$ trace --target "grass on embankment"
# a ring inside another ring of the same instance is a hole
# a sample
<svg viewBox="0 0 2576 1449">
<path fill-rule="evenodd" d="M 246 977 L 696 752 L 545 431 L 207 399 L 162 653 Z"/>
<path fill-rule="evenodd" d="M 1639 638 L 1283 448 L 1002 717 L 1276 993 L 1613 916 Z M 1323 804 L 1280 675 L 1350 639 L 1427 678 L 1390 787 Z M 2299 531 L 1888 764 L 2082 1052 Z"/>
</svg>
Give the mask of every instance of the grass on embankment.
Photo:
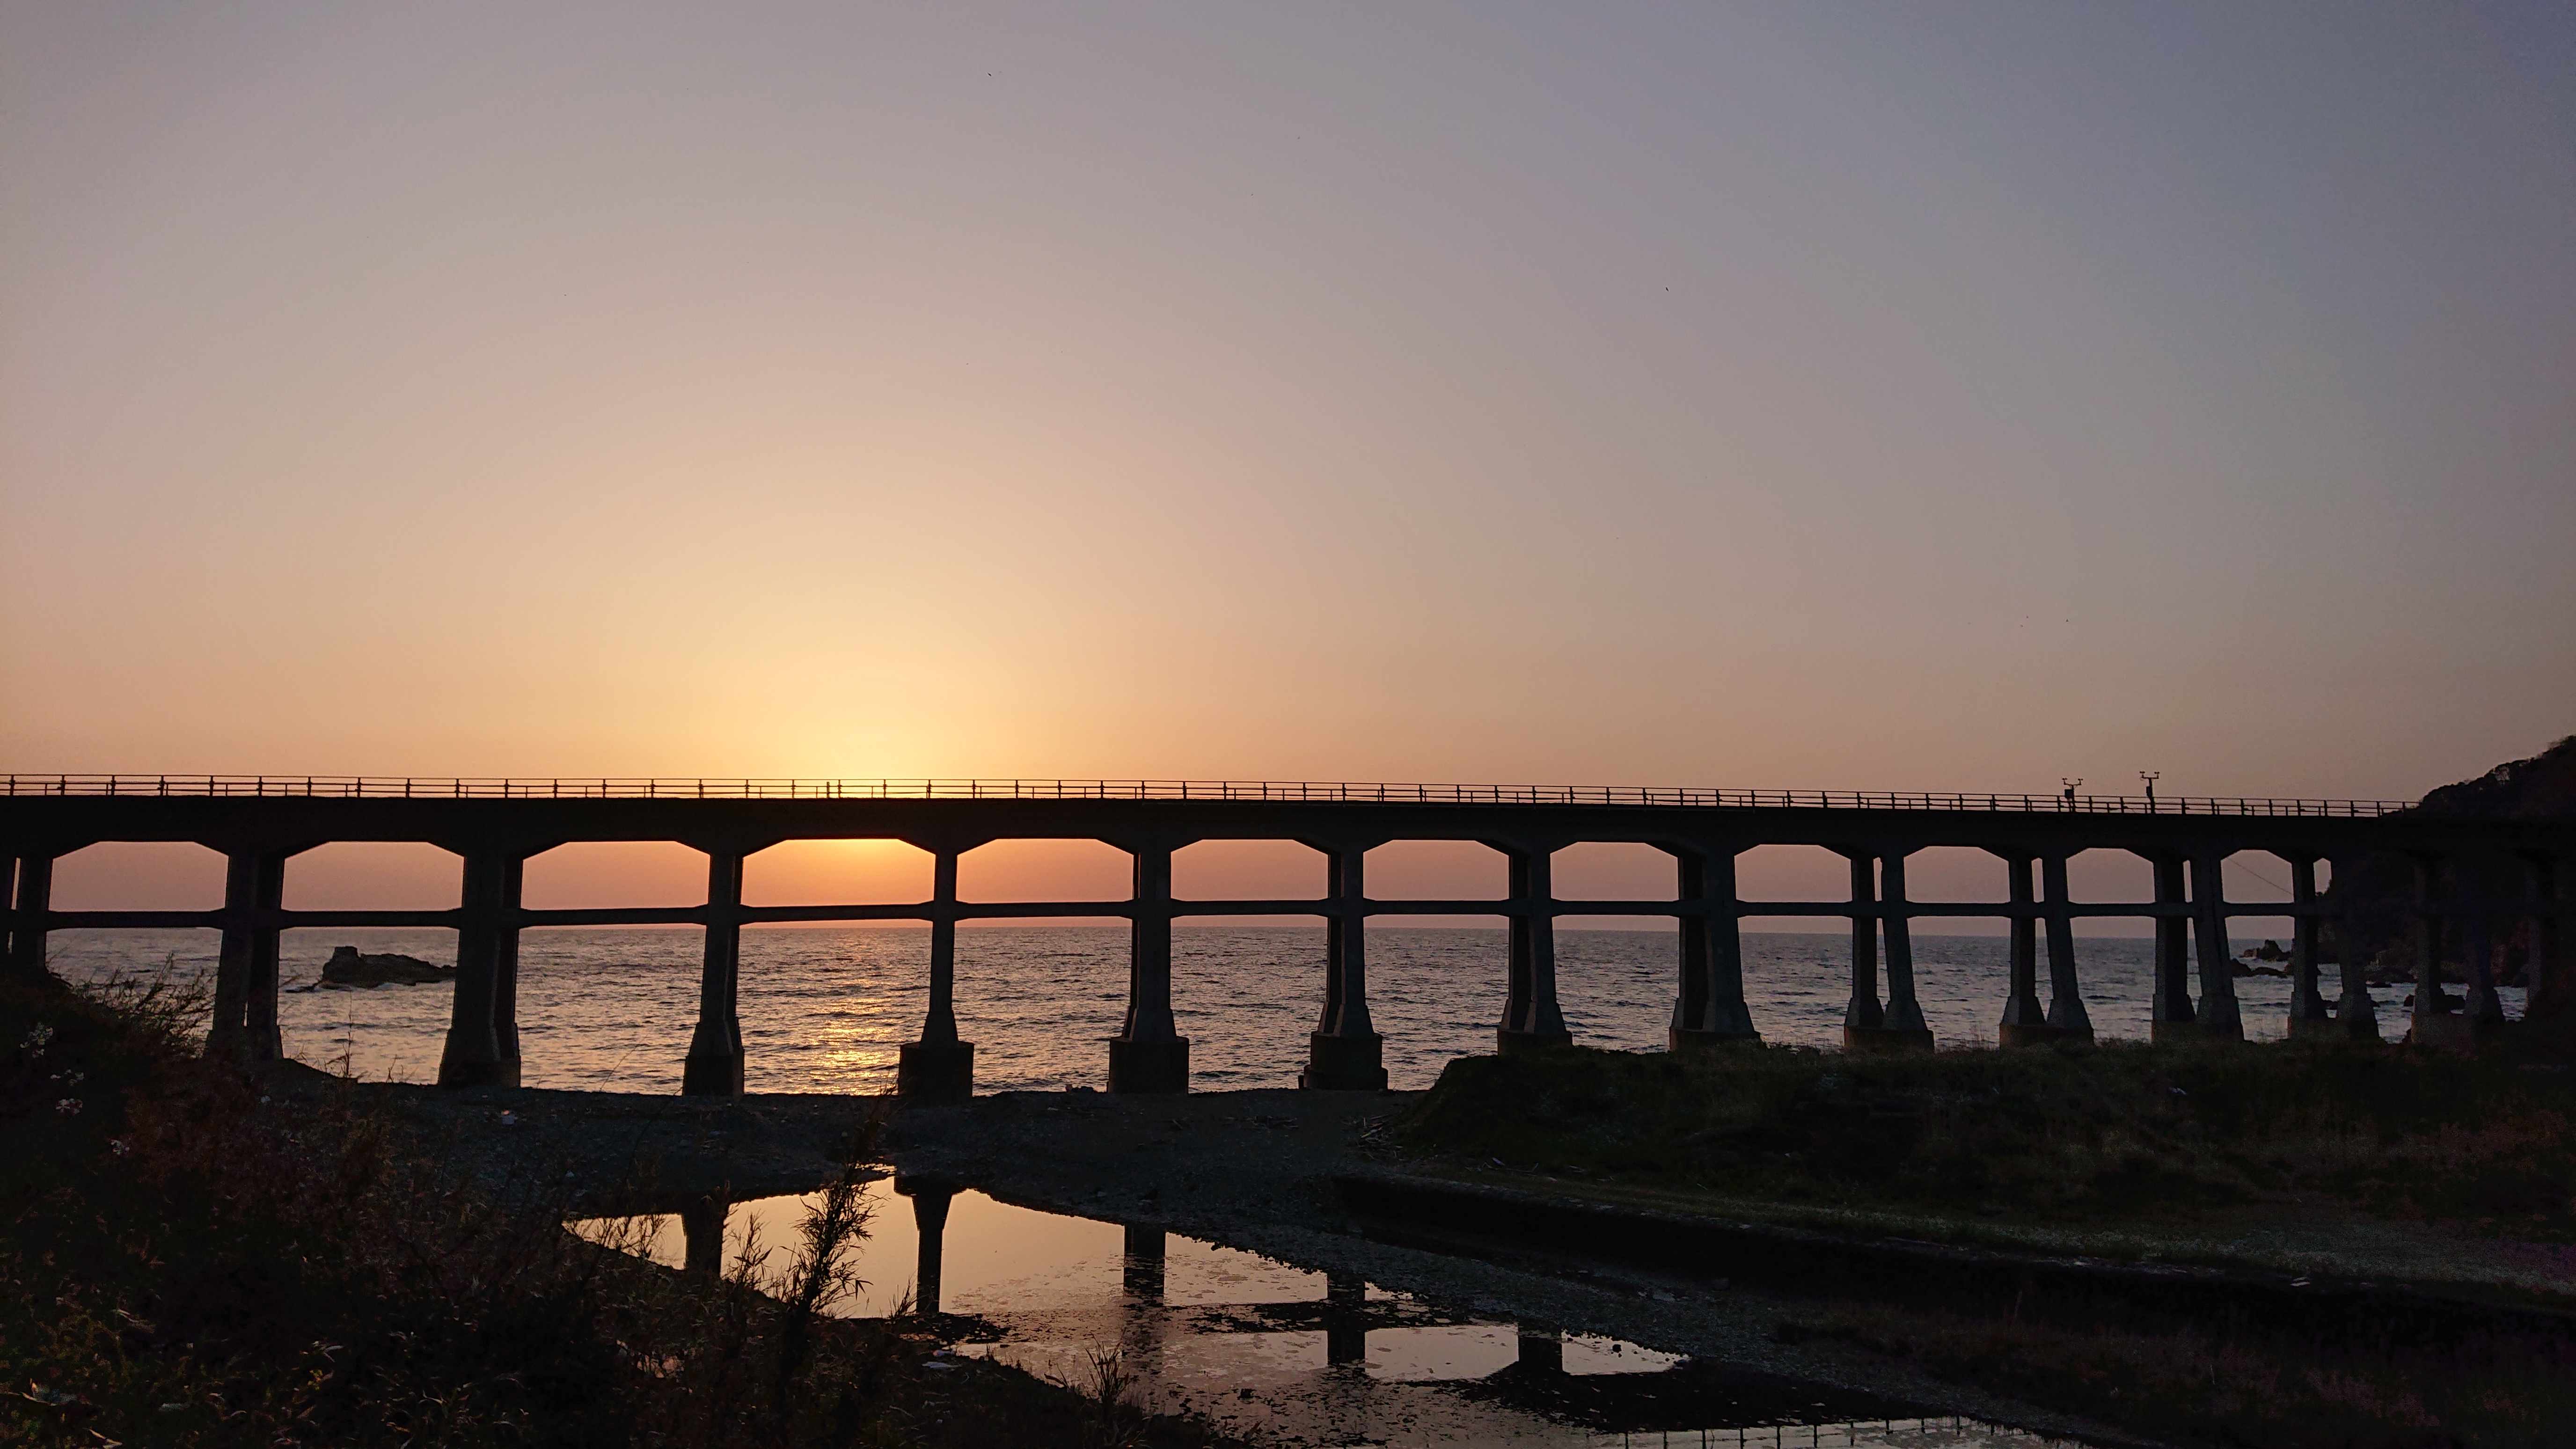
<svg viewBox="0 0 2576 1449">
<path fill-rule="evenodd" d="M 2265 1215 L 2317 1226 L 2326 1241 L 2399 1223 L 2422 1235 L 2569 1242 L 2576 1169 L 2576 1075 L 2517 1060 L 2285 1046 L 2103 1047 L 1867 1058 L 1759 1047 L 1695 1058 L 1578 1049 L 1452 1061 L 1435 1088 L 1390 1125 L 1390 1135 L 1423 1166 L 1454 1171 L 1493 1165 L 1570 1181 L 1516 1186 L 1740 1217 L 2023 1245 L 2220 1243 L 2190 1225 Z M 2566 1338 L 2503 1315 L 2492 1330 L 2434 1337 L 2396 1318 L 2301 1334 L 2214 1314 L 2150 1311 L 2029 1315 L 1927 1305 L 1890 1283 L 1888 1294 L 1788 1305 L 1777 1332 L 1786 1341 L 1822 1340 L 2168 1442 L 2276 1446 L 2558 1446 L 2576 1409 L 2576 1362 Z"/>
<path fill-rule="evenodd" d="M 1433 1162 L 1504 1165 L 1680 1194 L 2026 1223 L 2110 1225 L 2271 1200 L 2407 1222 L 2456 1222 L 2528 1240 L 2576 1238 L 2576 1075 L 2509 1059 L 2281 1046 L 2105 1046 L 1868 1057 L 1759 1046 L 1692 1057 L 1579 1049 L 1452 1061 L 1435 1087 L 1390 1127 L 1400 1146 Z"/>
<path fill-rule="evenodd" d="M 866 1228 L 862 1200 L 847 1174 L 796 1240 L 719 1278 L 687 1276 L 571 1236 L 561 1186 L 537 1181 L 495 1196 L 342 1089 L 318 1093 L 198 1057 L 193 1044 L 203 1002 L 185 991 L 131 990 L 86 997 L 49 980 L 0 989 L 0 1444 L 54 1445 L 849 1445 L 1184 1445 L 1210 1442 L 1197 1426 L 979 1362 L 924 1369 L 940 1340 L 925 1324 L 834 1320 L 816 1310 L 847 1283 L 848 1251 Z"/>
</svg>

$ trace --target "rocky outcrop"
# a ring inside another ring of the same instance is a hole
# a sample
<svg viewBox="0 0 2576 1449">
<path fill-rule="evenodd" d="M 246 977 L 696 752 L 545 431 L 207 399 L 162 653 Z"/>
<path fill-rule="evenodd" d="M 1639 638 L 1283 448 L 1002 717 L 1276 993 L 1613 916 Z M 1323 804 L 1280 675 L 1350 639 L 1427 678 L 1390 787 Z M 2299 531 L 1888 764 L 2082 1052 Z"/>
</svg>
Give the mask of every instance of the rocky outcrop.
<svg viewBox="0 0 2576 1449">
<path fill-rule="evenodd" d="M 362 954 L 354 946 L 340 945 L 323 968 L 320 984 L 326 986 L 371 988 L 386 985 L 436 984 L 453 980 L 457 969 L 398 954 Z"/>
</svg>

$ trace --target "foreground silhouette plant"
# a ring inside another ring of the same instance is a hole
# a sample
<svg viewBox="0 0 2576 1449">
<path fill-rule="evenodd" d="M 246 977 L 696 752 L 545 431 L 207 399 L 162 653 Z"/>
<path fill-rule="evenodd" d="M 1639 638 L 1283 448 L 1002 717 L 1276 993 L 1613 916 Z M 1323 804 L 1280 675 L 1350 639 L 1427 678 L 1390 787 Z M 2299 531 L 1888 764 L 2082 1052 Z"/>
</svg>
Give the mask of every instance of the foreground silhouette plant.
<svg viewBox="0 0 2576 1449">
<path fill-rule="evenodd" d="M 49 980 L 0 987 L 0 1290 L 0 1442 L 46 1445 L 686 1445 L 1080 1443 L 1079 1415 L 1066 1392 L 990 1365 L 940 1376 L 937 1411 L 918 1367 L 938 1341 L 917 1324 L 831 1319 L 829 1306 L 854 1286 L 849 1256 L 867 1229 L 858 1165 L 873 1152 L 875 1117 L 856 1122 L 843 1161 L 778 1273 L 752 1240 L 723 1276 L 690 1276 L 647 1261 L 642 1223 L 577 1238 L 562 1228 L 574 1205 L 558 1171 L 477 1187 L 455 1139 L 422 1144 L 383 1105 L 388 1095 L 287 1065 L 256 1074 L 198 1055 L 193 1042 L 203 1003 L 182 983 L 128 983 L 86 997 Z M 1160 1443 L 1199 1442 L 1190 1426 L 1161 1420 Z"/>
</svg>

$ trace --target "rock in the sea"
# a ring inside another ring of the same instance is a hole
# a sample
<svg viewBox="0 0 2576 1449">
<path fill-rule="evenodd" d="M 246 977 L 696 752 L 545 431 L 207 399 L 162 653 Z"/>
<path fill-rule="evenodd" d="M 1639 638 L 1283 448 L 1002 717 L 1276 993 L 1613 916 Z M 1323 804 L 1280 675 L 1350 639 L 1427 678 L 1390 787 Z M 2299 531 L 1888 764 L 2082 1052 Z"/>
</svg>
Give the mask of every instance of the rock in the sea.
<svg viewBox="0 0 2576 1449">
<path fill-rule="evenodd" d="M 435 984 L 452 980 L 456 974 L 454 966 L 443 966 L 400 954 L 362 954 L 353 945 L 338 946 L 323 969 L 321 984 L 330 986 L 373 987 L 389 984 Z"/>
</svg>

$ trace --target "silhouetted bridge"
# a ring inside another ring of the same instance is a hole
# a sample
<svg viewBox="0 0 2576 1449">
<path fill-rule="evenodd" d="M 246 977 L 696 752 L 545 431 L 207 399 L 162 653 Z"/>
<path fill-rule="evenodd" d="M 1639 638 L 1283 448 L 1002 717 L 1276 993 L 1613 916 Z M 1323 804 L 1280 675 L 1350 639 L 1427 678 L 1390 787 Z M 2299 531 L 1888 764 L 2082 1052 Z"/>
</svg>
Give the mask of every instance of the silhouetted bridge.
<svg viewBox="0 0 2576 1449">
<path fill-rule="evenodd" d="M 369 779 L 350 777 L 7 776 L 0 800 L 0 851 L 9 861 L 7 961 L 15 972 L 41 972 L 48 931 L 71 928 L 213 927 L 223 934 L 210 1046 L 256 1059 L 276 1057 L 279 933 L 303 927 L 442 927 L 457 930 L 459 970 L 441 1084 L 515 1084 L 521 1071 L 515 1003 L 518 935 L 526 927 L 694 924 L 706 932 L 700 1013 L 683 1074 L 686 1093 L 740 1093 L 744 1061 L 735 1003 L 740 928 L 752 924 L 912 919 L 930 924 L 929 1007 L 920 1040 L 902 1047 L 899 1091 L 935 1101 L 971 1092 L 973 1046 L 958 1039 L 953 1008 L 954 931 L 961 919 L 1125 917 L 1132 939 L 1126 1018 L 1108 1050 L 1111 1091 L 1185 1091 L 1189 1043 L 1175 1032 L 1170 1001 L 1171 924 L 1180 917 L 1306 914 L 1327 924 L 1326 998 L 1302 1086 L 1374 1089 L 1386 1081 L 1366 998 L 1366 923 L 1374 916 L 1478 914 L 1505 917 L 1510 941 L 1497 1041 L 1504 1052 L 1570 1040 L 1557 1003 L 1553 933 L 1558 915 L 1672 917 L 1680 928 L 1672 1048 L 1689 1050 L 1759 1039 L 1743 998 L 1739 924 L 1747 916 L 1846 916 L 1854 929 L 1845 1043 L 1857 1051 L 1930 1046 L 1912 981 L 1911 920 L 2007 916 L 2013 949 L 1998 1039 L 2006 1046 L 2091 1037 L 2071 927 L 2077 917 L 2152 918 L 2156 933 L 2152 1017 L 2156 1036 L 2242 1037 L 2226 924 L 2232 915 L 2292 916 L 2290 1035 L 2376 1040 L 2380 1034 L 2357 951 L 2341 951 L 2342 1004 L 2331 1016 L 2318 990 L 2319 929 L 2327 911 L 2314 866 L 2396 851 L 2416 864 L 2416 1040 L 2464 1044 L 2502 1019 L 2491 964 L 2499 921 L 2532 922 L 2534 1009 L 2559 980 L 2562 862 L 2576 847 L 2576 821 L 2428 816 L 2389 801 L 1260 782 Z M 675 841 L 710 857 L 707 903 L 680 908 L 528 909 L 520 904 L 524 862 L 556 845 L 605 841 Z M 745 906 L 744 858 L 797 839 L 901 839 L 932 855 L 932 898 L 902 905 Z M 462 904 L 445 910 L 288 910 L 281 907 L 286 860 L 322 844 L 355 841 L 428 842 L 464 858 Z M 54 860 L 103 841 L 193 841 L 227 856 L 226 902 L 214 911 L 55 911 L 49 897 Z M 991 841 L 1023 838 L 1101 840 L 1134 857 L 1134 892 L 1126 901 L 966 902 L 957 896 L 958 857 Z M 1298 840 L 1326 856 L 1327 892 L 1315 899 L 1175 900 L 1172 853 L 1201 840 Z M 1479 841 L 1507 857 L 1509 894 L 1501 900 L 1373 899 L 1364 888 L 1364 853 L 1399 840 Z M 1673 856 L 1678 890 L 1672 899 L 1562 901 L 1551 886 L 1553 852 L 1588 842 L 1641 842 Z M 1819 845 L 1849 859 L 1849 898 L 1825 901 L 1742 900 L 1736 892 L 1736 856 L 1759 845 Z M 1934 846 L 1984 849 L 2006 862 L 2009 902 L 1937 902 L 1907 896 L 1906 857 Z M 2152 864 L 2153 900 L 2103 904 L 2070 900 L 2066 861 L 2086 849 L 2129 851 Z M 2239 904 L 2225 899 L 2220 863 L 2239 851 L 2268 851 L 2290 864 L 2292 901 Z M 2465 1009 L 2453 1011 L 2437 983 L 2447 930 L 2462 944 L 2472 977 Z M 2501 864 L 2520 879 L 2518 896 L 2489 892 Z M 2051 1000 L 2037 995 L 2043 935 Z"/>
</svg>

